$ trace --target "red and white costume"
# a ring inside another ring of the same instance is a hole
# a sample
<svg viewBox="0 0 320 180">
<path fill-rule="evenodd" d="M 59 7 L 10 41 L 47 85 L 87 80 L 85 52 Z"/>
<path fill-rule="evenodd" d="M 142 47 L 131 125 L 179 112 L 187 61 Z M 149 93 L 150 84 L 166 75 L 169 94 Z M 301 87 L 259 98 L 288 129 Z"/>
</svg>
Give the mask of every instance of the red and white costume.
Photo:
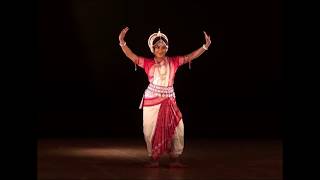
<svg viewBox="0 0 320 180">
<path fill-rule="evenodd" d="M 183 56 L 177 56 L 173 57 L 168 57 L 161 63 L 157 64 L 154 59 L 139 57 L 138 60 L 137 65 L 144 69 L 148 77 L 150 83 L 144 93 L 140 106 L 143 110 L 143 129 L 145 140 L 147 147 L 148 156 L 150 156 L 154 159 L 158 159 L 165 152 L 169 153 L 173 156 L 177 156 L 182 154 L 184 146 L 184 125 L 182 119 L 182 115 L 176 103 L 174 90 L 173 87 L 175 74 L 179 66 L 185 63 L 185 60 Z"/>
</svg>

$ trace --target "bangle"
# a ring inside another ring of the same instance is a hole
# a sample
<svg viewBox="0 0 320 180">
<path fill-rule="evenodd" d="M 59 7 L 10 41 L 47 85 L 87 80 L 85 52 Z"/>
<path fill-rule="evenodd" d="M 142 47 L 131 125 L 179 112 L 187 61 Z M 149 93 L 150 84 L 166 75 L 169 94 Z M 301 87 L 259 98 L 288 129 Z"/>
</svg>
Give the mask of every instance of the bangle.
<svg viewBox="0 0 320 180">
<path fill-rule="evenodd" d="M 202 47 L 204 50 L 208 50 L 208 49 L 205 45 L 204 43 Z"/>
<path fill-rule="evenodd" d="M 120 43 L 118 44 L 122 47 L 126 45 L 126 42 L 122 43 Z"/>
</svg>

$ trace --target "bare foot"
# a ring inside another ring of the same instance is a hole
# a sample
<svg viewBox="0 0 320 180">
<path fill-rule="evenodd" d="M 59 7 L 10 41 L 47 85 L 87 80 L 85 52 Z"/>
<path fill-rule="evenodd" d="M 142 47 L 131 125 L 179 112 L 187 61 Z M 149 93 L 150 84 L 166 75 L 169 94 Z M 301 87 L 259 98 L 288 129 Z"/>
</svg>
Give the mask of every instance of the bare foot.
<svg viewBox="0 0 320 180">
<path fill-rule="evenodd" d="M 149 162 L 144 165 L 144 167 L 149 168 L 158 168 L 159 166 L 159 162 L 157 161 L 153 162 Z"/>
<path fill-rule="evenodd" d="M 169 165 L 170 168 L 185 168 L 188 166 L 180 162 L 171 162 Z"/>
</svg>

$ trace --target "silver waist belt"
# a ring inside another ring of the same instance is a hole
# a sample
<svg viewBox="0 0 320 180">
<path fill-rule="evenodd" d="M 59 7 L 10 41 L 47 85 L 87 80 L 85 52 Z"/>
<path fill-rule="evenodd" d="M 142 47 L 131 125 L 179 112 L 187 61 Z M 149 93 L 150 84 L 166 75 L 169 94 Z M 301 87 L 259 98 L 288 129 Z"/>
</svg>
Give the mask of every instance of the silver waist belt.
<svg viewBox="0 0 320 180">
<path fill-rule="evenodd" d="M 171 97 L 175 98 L 175 95 L 173 86 L 161 86 L 155 85 L 150 83 L 147 89 L 146 90 L 146 94 L 144 95 L 149 96 L 153 97 L 151 96 L 166 97 Z"/>
</svg>

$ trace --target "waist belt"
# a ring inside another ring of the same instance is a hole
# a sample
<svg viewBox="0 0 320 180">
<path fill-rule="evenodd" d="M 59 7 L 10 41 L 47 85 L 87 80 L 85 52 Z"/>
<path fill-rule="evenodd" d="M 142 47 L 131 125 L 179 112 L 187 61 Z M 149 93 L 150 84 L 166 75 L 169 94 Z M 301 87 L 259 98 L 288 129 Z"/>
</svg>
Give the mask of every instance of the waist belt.
<svg viewBox="0 0 320 180">
<path fill-rule="evenodd" d="M 148 97 L 148 96 L 151 97 L 171 97 L 175 98 L 175 95 L 173 86 L 163 86 L 155 85 L 150 83 L 145 92 L 145 96 Z"/>
</svg>

